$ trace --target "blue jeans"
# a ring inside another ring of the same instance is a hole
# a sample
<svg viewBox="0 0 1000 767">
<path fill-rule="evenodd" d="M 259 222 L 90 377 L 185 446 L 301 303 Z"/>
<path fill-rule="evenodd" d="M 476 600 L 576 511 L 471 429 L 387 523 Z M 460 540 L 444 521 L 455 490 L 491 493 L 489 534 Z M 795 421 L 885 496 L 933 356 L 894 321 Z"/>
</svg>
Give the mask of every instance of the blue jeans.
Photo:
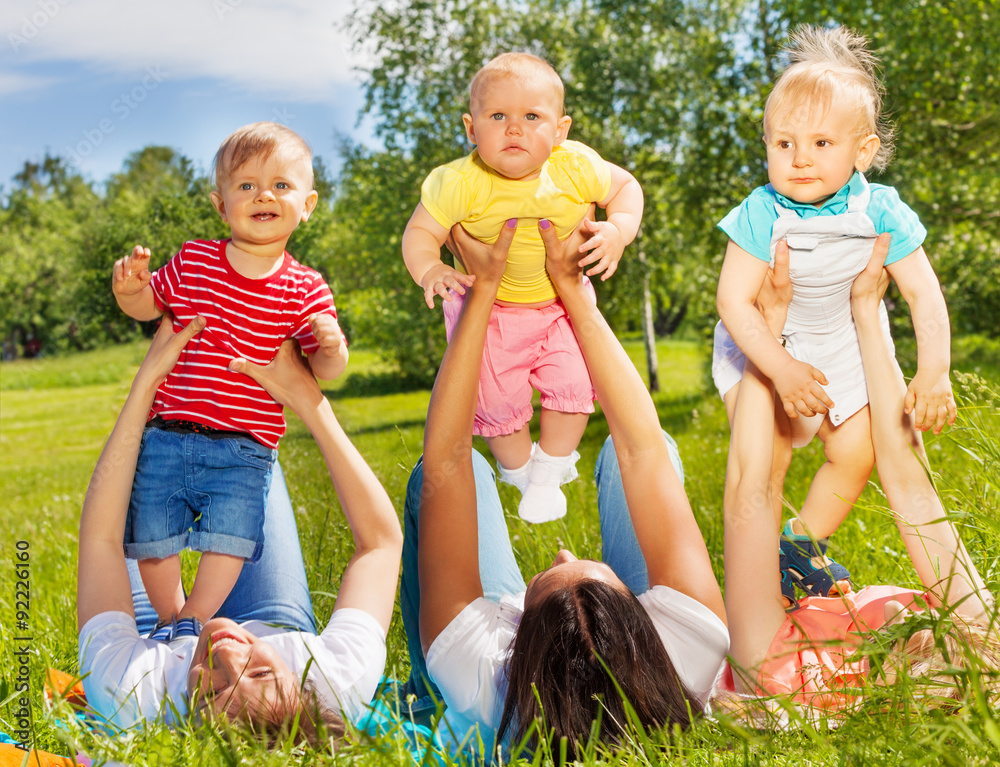
<svg viewBox="0 0 1000 767">
<path fill-rule="evenodd" d="M 155 426 L 146 426 L 142 437 L 125 527 L 125 556 L 141 560 L 166 558 L 187 548 L 224 554 L 256 562 L 262 551 L 264 516 L 276 450 L 266 447 L 247 435 L 217 439 L 201 433 L 182 433 Z"/>
<path fill-rule="evenodd" d="M 239 622 L 256 620 L 316 634 L 316 625 L 293 511 L 283 473 L 279 463 L 275 460 L 265 514 L 263 551 L 257 563 L 245 563 L 237 582 L 217 614 Z M 158 617 L 150 604 L 140 577 L 136 561 L 127 561 L 132 590 L 136 621 L 140 634 L 147 634 L 155 625 Z"/>
<path fill-rule="evenodd" d="M 608 437 L 599 454 L 595 469 L 602 540 L 602 558 L 634 593 L 639 594 L 649 590 L 647 569 L 631 522 L 613 441 Z M 525 581 L 516 564 L 492 468 L 483 456 L 473 450 L 473 467 L 476 486 L 480 575 L 485 598 L 495 602 L 505 595 L 515 595 L 525 590 Z M 405 695 L 414 695 L 419 699 L 412 707 L 415 711 L 431 704 L 431 696 L 440 701 L 440 692 L 429 678 L 419 634 L 418 523 L 423 472 L 422 458 L 412 471 L 407 488 L 404 513 L 404 542 L 402 558 L 401 609 L 411 665 L 411 675 L 403 690 Z M 664 433 L 674 467 L 683 483 L 683 469 L 677 446 L 672 437 Z"/>
</svg>

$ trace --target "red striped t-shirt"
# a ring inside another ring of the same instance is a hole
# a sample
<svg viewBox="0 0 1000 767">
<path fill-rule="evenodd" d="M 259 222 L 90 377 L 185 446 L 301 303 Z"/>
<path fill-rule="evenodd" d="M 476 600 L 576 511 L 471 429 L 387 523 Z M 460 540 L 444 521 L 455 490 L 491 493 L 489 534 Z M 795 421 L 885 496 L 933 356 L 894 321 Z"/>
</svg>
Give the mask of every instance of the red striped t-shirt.
<svg viewBox="0 0 1000 767">
<path fill-rule="evenodd" d="M 228 370 L 228 363 L 238 356 L 260 365 L 268 365 L 285 339 L 296 338 L 305 354 L 315 352 L 318 346 L 306 318 L 315 313 L 337 314 L 331 293 L 321 274 L 298 263 L 285 251 L 280 269 L 263 279 L 248 279 L 234 270 L 225 255 L 228 240 L 188 241 L 177 255 L 153 274 L 151 284 L 158 307 L 173 312 L 175 333 L 197 316 L 205 317 L 207 326 L 186 345 L 176 365 L 158 391 L 148 418 L 159 416 L 166 420 L 191 420 L 217 429 L 246 432 L 265 445 L 275 449 L 286 428 L 282 407 L 252 378 Z"/>
</svg>

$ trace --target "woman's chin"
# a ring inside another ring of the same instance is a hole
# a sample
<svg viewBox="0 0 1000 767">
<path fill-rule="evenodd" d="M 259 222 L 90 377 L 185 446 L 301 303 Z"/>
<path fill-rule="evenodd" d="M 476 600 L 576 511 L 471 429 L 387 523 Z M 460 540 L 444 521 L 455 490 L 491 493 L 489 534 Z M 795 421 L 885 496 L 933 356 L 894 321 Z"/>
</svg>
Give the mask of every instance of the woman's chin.
<svg viewBox="0 0 1000 767">
<path fill-rule="evenodd" d="M 205 623 L 199 636 L 194 655 L 192 657 L 192 663 L 198 663 L 204 658 L 207 652 L 207 646 L 210 639 L 214 634 L 221 632 L 231 633 L 238 637 L 244 636 L 247 632 L 235 622 L 227 618 L 216 617 L 211 619 Z"/>
<path fill-rule="evenodd" d="M 215 617 L 204 623 L 203 626 L 202 635 L 206 634 L 211 635 L 212 632 L 224 629 L 229 629 L 234 627 L 239 628 L 239 624 L 227 618 L 221 617 Z"/>
</svg>

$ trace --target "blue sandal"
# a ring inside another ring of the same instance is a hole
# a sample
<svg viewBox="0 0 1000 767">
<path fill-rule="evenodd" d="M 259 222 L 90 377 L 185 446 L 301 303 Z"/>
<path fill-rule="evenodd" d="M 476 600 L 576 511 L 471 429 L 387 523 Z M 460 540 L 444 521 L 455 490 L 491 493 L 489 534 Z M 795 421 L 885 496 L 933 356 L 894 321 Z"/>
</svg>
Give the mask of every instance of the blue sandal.
<svg viewBox="0 0 1000 767">
<path fill-rule="evenodd" d="M 783 593 L 786 576 L 805 593 L 811 596 L 828 597 L 839 581 L 847 581 L 852 584 L 849 571 L 842 565 L 827 557 L 828 538 L 820 539 L 815 542 L 807 536 L 797 535 L 792 532 L 792 521 L 788 520 L 782 532 L 779 547 L 779 556 L 782 572 Z"/>
<path fill-rule="evenodd" d="M 796 598 L 796 593 L 795 584 L 787 568 L 787 561 L 783 551 L 779 551 L 779 569 L 781 577 L 780 586 L 782 596 L 788 603 L 785 607 L 785 612 L 791 612 L 799 608 L 799 604 Z"/>
</svg>

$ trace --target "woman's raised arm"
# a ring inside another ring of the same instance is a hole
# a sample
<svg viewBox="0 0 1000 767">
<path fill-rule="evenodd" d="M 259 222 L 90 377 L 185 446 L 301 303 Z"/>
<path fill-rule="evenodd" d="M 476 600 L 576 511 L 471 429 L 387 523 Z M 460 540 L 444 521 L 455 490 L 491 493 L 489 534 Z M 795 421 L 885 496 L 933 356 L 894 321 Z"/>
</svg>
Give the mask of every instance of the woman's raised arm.
<svg viewBox="0 0 1000 767">
<path fill-rule="evenodd" d="M 981 619 L 986 616 L 989 597 L 982 579 L 947 515 L 929 476 L 929 469 L 921 438 L 913 425 L 913 415 L 904 415 L 903 408 L 906 384 L 889 348 L 878 318 L 878 306 L 888 280 L 882 265 L 889 249 L 889 234 L 879 235 L 871 261 L 852 286 L 852 308 L 861 348 L 867 382 L 877 470 L 882 487 L 914 566 L 924 586 L 939 599 L 969 618 Z"/>
<path fill-rule="evenodd" d="M 585 290 L 578 249 L 580 242 L 577 234 L 560 243 L 550 222 L 541 221 L 538 228 L 546 247 L 548 272 L 573 324 L 614 442 L 634 530 L 645 560 L 651 585 L 666 585 L 697 600 L 725 620 L 722 596 L 711 566 L 706 546 L 681 482 L 672 466 L 655 408 L 644 383 L 618 340 Z"/>
<path fill-rule="evenodd" d="M 478 394 L 478 384 L 487 326 L 517 222 L 511 219 L 502 230 L 496 242 L 491 246 L 464 238 L 461 250 L 464 267 L 476 279 L 467 290 L 461 315 L 447 347 L 432 393 L 424 435 L 423 480 L 419 521 L 418 566 L 420 589 L 420 637 L 425 652 L 440 633 L 467 605 L 483 595 L 479 571 L 476 493 L 472 462 L 472 429 Z"/>
<path fill-rule="evenodd" d="M 203 318 L 195 318 L 180 332 L 174 335 L 170 318 L 165 316 L 137 373 L 124 406 L 94 470 L 81 512 L 79 540 L 77 605 L 78 627 L 82 628 L 92 617 L 104 612 L 118 611 L 133 615 L 132 593 L 123 550 L 124 528 L 141 438 L 156 390 L 176 363 L 185 344 L 206 325 Z"/>
<path fill-rule="evenodd" d="M 387 631 L 392 618 L 402 547 L 402 531 L 391 501 L 378 479 L 342 428 L 295 343 L 289 340 L 283 344 L 275 358 L 267 367 L 260 367 L 242 359 L 231 361 L 230 369 L 250 376 L 278 402 L 292 409 L 303 421 L 319 446 L 354 539 L 355 551 L 342 576 L 334 611 L 348 607 L 368 611 Z"/>
</svg>

